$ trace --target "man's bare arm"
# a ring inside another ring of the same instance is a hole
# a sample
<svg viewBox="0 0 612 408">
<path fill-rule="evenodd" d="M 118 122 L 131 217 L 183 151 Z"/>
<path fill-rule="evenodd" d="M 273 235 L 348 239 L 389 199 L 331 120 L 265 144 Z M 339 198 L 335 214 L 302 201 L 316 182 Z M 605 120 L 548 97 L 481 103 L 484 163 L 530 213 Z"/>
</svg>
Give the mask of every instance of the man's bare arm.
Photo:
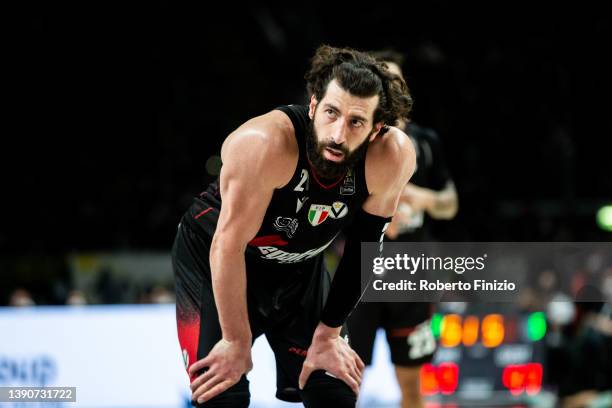
<svg viewBox="0 0 612 408">
<path fill-rule="evenodd" d="M 454 218 L 458 210 L 458 196 L 453 182 L 449 180 L 443 189 L 438 191 L 422 187 L 409 183 L 403 190 L 401 201 L 407 203 L 416 211 L 423 209 L 434 219 L 448 220 Z"/>
<path fill-rule="evenodd" d="M 366 159 L 366 181 L 370 195 L 362 207 L 366 212 L 383 217 L 391 217 L 395 213 L 403 190 L 416 169 L 416 154 L 411 140 L 399 129 L 393 127 L 379 140 L 373 143 Z"/>
<path fill-rule="evenodd" d="M 381 219 L 392 217 L 398 205 L 402 190 L 414 172 L 416 165 L 416 155 L 411 141 L 401 130 L 392 127 L 389 131 L 380 138 L 370 144 L 366 158 L 366 182 L 370 194 L 362 206 L 362 212 L 355 218 L 355 223 L 374 224 L 370 222 L 376 218 Z M 364 238 L 363 234 L 370 225 L 354 225 L 348 232 L 347 242 L 363 240 L 378 241 L 382 228 L 373 233 L 367 233 L 375 236 Z M 321 323 L 317 329 L 316 334 L 333 335 L 339 333 L 341 328 L 336 324 L 333 328 Z M 340 300 L 331 297 L 331 292 L 323 315 L 329 307 L 340 310 L 341 308 L 350 310 L 354 305 L 340 305 Z M 332 284 L 332 291 L 337 287 L 346 289 L 346 285 L 337 283 L 346 279 L 353 283 L 353 276 L 343 278 Z M 351 289 L 351 296 L 338 296 L 338 298 L 347 298 L 349 303 L 351 298 L 356 296 L 355 304 L 359 297 L 359 293 L 353 294 Z M 335 280 L 342 268 L 347 249 L 336 274 Z M 354 254 L 358 260 L 360 254 Z M 346 270 L 347 275 L 353 273 Z M 355 242 L 356 247 L 360 246 Z"/>
<path fill-rule="evenodd" d="M 227 138 L 222 149 L 222 158 L 223 164 L 220 177 L 220 191 L 223 202 L 217 226 L 211 246 L 210 259 L 213 287 L 223 338 L 230 341 L 236 340 L 250 344 L 251 336 L 246 305 L 246 269 L 244 255 L 247 244 L 256 234 L 260 227 L 275 188 L 279 187 L 290 180 L 297 155 L 288 150 L 286 132 L 268 123 L 275 120 L 289 120 L 281 112 L 273 112 L 248 122 Z"/>
<path fill-rule="evenodd" d="M 366 159 L 366 181 L 370 194 L 347 232 L 347 241 L 344 254 L 336 272 L 320 322 L 315 331 L 299 380 L 300 388 L 304 386 L 310 374 L 317 369 L 325 369 L 347 383 L 357 394 L 364 365 L 360 358 L 339 337 L 342 324 L 361 296 L 359 272 L 359 260 L 360 242 L 377 241 L 384 230 L 384 225 L 388 218 L 395 212 L 403 186 L 407 183 L 415 169 L 415 152 L 410 140 L 400 131 L 396 129 L 399 134 L 392 130 L 384 135 L 383 139 L 373 142 L 369 147 Z"/>
<path fill-rule="evenodd" d="M 443 189 L 436 192 L 435 200 L 433 207 L 427 212 L 432 218 L 448 220 L 454 218 L 458 210 L 458 197 L 454 182 L 452 181 L 448 181 Z"/>
<path fill-rule="evenodd" d="M 260 227 L 274 190 L 290 181 L 297 159 L 297 147 L 289 119 L 281 112 L 277 111 L 249 121 L 227 138 L 222 149 L 222 158 L 224 165 L 221 171 L 220 186 L 223 203 L 210 251 L 212 283 L 222 336 L 206 357 L 194 363 L 189 370 L 191 375 L 195 375 L 203 369 L 209 368 L 191 383 L 192 399 L 202 403 L 220 394 L 239 381 L 242 375 L 252 369 L 251 344 L 252 336 L 248 319 L 246 281 L 245 249 Z"/>
</svg>

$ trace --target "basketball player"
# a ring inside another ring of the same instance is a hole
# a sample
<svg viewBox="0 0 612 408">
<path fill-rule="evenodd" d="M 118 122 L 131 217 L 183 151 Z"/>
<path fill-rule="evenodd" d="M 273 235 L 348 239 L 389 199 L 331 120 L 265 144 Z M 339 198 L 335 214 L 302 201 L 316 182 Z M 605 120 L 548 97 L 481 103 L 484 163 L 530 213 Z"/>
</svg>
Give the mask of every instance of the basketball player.
<svg viewBox="0 0 612 408">
<path fill-rule="evenodd" d="M 364 364 L 346 341 L 344 323 L 361 296 L 360 269 L 360 242 L 382 241 L 384 230 L 395 211 L 402 191 L 415 169 L 415 152 L 409 138 L 392 124 L 409 113 L 412 101 L 404 80 L 367 54 L 353 50 L 322 46 L 316 52 L 305 78 L 311 98 L 308 106 L 283 106 L 246 122 L 226 138 L 221 149 L 223 165 L 219 179 L 197 198 L 182 218 L 172 252 L 176 285 L 179 340 L 190 378 L 193 402 L 202 407 L 247 407 L 250 397 L 246 375 L 251 368 L 251 344 L 259 336 L 264 333 L 274 353 L 277 365 L 277 398 L 287 401 L 302 401 L 306 407 L 351 407 L 355 405 Z M 348 236 L 345 253 L 332 282 L 321 266 L 321 253 L 341 231 Z"/>
<path fill-rule="evenodd" d="M 378 327 L 384 327 L 402 397 L 402 408 L 416 408 L 425 406 L 420 391 L 419 377 L 421 365 L 432 360 L 436 345 L 430 326 L 432 304 L 419 302 L 405 303 L 386 303 L 364 302 L 359 304 L 349 320 L 348 327 L 351 334 L 351 344 L 367 366 L 371 363 L 373 346 Z M 438 138 L 434 131 L 412 124 L 404 117 L 397 122 L 397 127 L 404 130 L 411 139 L 416 150 L 417 166 L 415 173 L 403 190 L 398 210 L 386 232 L 388 238 L 398 241 L 421 241 L 428 240 L 424 226 L 425 213 L 435 219 L 452 219 L 457 212 L 458 200 L 453 181 L 450 177 Z M 387 65 L 390 72 L 402 77 L 401 64 L 403 60 L 402 55 L 393 51 L 380 51 L 371 54 Z"/>
</svg>

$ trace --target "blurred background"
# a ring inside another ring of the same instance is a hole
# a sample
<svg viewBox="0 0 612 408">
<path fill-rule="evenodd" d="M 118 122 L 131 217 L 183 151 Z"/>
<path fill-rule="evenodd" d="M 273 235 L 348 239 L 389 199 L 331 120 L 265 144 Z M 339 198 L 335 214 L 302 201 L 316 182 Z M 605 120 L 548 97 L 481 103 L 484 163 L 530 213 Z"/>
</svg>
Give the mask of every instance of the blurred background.
<svg viewBox="0 0 612 408">
<path fill-rule="evenodd" d="M 174 300 L 169 254 L 177 223 L 193 197 L 217 176 L 220 167 L 219 150 L 223 139 L 240 124 L 279 105 L 306 102 L 303 76 L 316 47 L 323 44 L 369 50 L 391 47 L 405 54 L 404 73 L 415 101 L 413 120 L 438 131 L 459 196 L 460 210 L 454 221 L 431 222 L 432 236 L 441 241 L 612 241 L 612 173 L 611 71 L 609 53 L 612 30 L 610 15 L 587 5 L 556 5 L 538 11 L 531 6 L 506 3 L 486 6 L 436 1 L 418 5 L 409 3 L 360 5 L 299 3 L 268 6 L 251 4 L 181 5 L 169 2 L 107 6 L 51 3 L 23 6 L 17 13 L 5 53 L 9 128 L 3 150 L 4 189 L 0 236 L 0 306 L 0 381 L 0 385 L 51 384 L 80 369 L 63 367 L 60 359 L 72 330 L 83 331 L 80 323 L 110 313 L 108 319 L 142 319 L 139 313 L 161 312 L 168 344 L 173 342 L 172 304 Z M 513 344 L 529 344 L 505 360 L 483 352 L 495 347 L 477 348 L 476 357 L 444 349 L 463 350 L 481 343 L 441 339 L 443 352 L 423 378 L 453 378 L 453 368 L 437 371 L 441 364 L 456 364 L 463 370 L 497 376 L 493 388 L 513 404 L 547 405 L 536 397 L 548 389 L 552 399 L 563 392 L 606 391 L 600 380 L 570 389 L 550 372 L 561 370 L 553 357 L 567 341 L 577 351 L 577 360 L 593 361 L 606 347 L 573 341 L 590 328 L 583 316 L 609 316 L 609 306 L 560 302 L 572 310 L 557 311 L 566 319 L 551 321 L 546 303 L 499 311 L 494 305 L 442 305 L 436 323 L 450 315 L 445 326 L 462 328 L 468 315 L 482 323 L 488 315 L 500 316 L 504 324 L 537 325 L 514 338 Z M 455 392 L 462 387 L 460 372 L 454 387 L 439 381 L 424 391 L 444 406 L 475 406 L 475 402 L 462 402 Z M 369 406 L 394 406 L 398 393 L 373 389 Z M 485 399 L 489 385 L 466 380 L 468 394 Z M 596 344 L 610 344 L 609 320 L 599 330 Z M 508 378 L 536 378 L 543 369 L 537 392 L 527 393 L 527 381 Z M 59 337 L 45 347 L 44 320 Z M 64 318 L 65 305 L 88 305 Z M 93 336 L 103 344 L 114 330 Z M 154 406 L 176 406 L 172 397 Z M 140 348 L 135 337 L 127 358 Z M 181 364 L 177 347 L 175 370 L 180 376 Z M 112 406 L 98 400 L 81 406 Z M 552 285 L 543 270 L 541 286 Z M 156 355 L 171 354 L 170 350 L 154 349 Z M 144 325 L 134 336 L 149 333 Z M 15 306 L 39 305 L 24 311 Z M 27 351 L 23 339 L 33 337 Z"/>
</svg>

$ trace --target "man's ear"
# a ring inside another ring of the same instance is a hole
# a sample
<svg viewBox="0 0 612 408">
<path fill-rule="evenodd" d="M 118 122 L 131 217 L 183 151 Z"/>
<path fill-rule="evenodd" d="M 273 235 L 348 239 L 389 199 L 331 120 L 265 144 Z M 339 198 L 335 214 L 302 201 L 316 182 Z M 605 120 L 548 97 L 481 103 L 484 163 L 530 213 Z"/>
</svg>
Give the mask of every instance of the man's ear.
<svg viewBox="0 0 612 408">
<path fill-rule="evenodd" d="M 383 127 L 383 123 L 382 122 L 378 122 L 380 123 L 375 124 L 371 135 L 369 139 L 369 142 L 372 142 L 376 137 L 379 133 L 380 131 Z"/>
<path fill-rule="evenodd" d="M 314 117 L 316 106 L 318 102 L 316 98 L 313 93 L 313 95 L 311 95 L 309 107 L 309 113 L 308 113 L 311 120 L 315 119 L 314 118 Z"/>
</svg>

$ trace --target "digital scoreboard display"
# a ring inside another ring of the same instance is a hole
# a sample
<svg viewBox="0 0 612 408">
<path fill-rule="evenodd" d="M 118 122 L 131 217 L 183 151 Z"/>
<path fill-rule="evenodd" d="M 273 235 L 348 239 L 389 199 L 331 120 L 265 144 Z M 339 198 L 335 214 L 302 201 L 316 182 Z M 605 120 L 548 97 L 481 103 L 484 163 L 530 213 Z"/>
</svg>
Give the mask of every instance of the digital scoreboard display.
<svg viewBox="0 0 612 408">
<path fill-rule="evenodd" d="M 421 392 L 431 400 L 450 403 L 443 407 L 453 407 L 453 402 L 465 404 L 472 406 L 509 403 L 514 404 L 524 402 L 541 392 L 544 372 L 544 346 L 543 342 L 547 329 L 547 322 L 543 312 L 522 313 L 518 312 L 481 313 L 467 309 L 462 313 L 434 313 L 431 320 L 432 331 L 438 342 L 438 349 L 431 364 L 425 364 L 421 370 Z"/>
</svg>

